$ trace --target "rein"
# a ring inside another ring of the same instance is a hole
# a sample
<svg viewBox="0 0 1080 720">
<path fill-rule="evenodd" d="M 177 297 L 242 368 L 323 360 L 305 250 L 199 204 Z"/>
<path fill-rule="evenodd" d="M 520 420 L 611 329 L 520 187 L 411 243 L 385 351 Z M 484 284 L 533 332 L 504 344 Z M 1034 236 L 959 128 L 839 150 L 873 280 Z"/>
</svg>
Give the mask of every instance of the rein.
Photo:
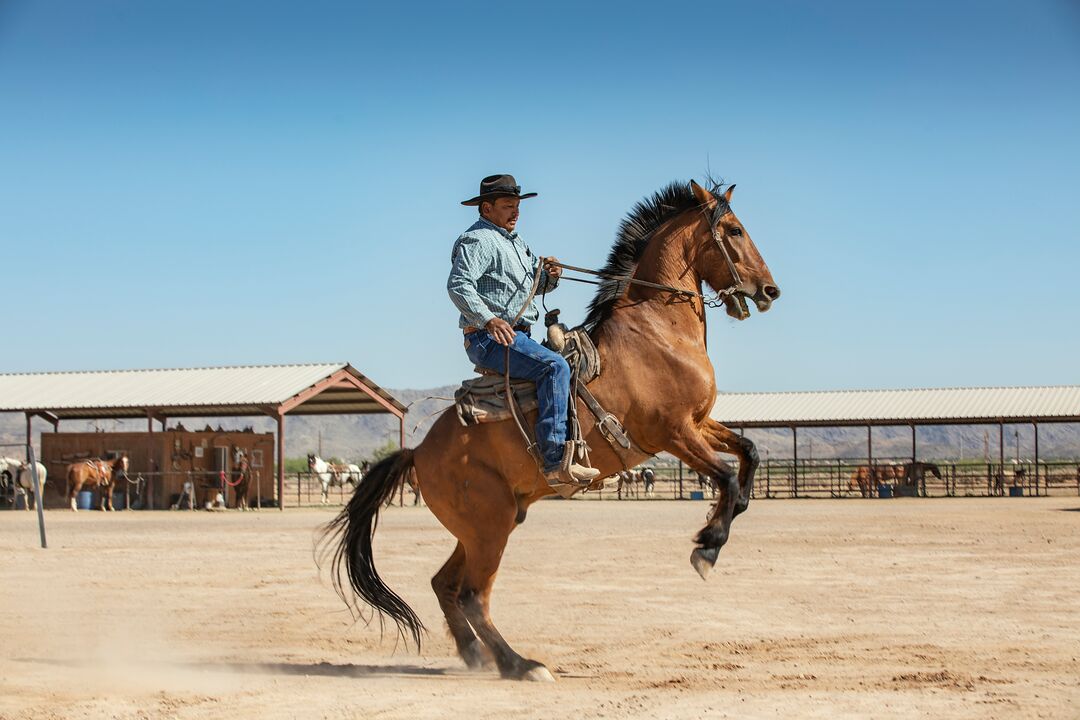
<svg viewBox="0 0 1080 720">
<path fill-rule="evenodd" d="M 699 292 L 634 278 L 630 275 L 614 275 L 600 271 L 551 261 L 547 258 L 540 257 L 528 296 L 510 325 L 515 326 L 519 322 L 537 294 L 545 267 L 548 263 L 563 269 L 599 277 L 601 282 L 579 278 L 562 278 L 571 281 L 599 285 L 604 280 L 613 280 L 617 283 L 635 284 L 685 297 L 700 299 L 705 307 L 722 307 L 725 300 L 736 293 L 742 284 L 742 280 L 717 228 L 720 220 L 729 210 L 726 203 L 717 203 L 711 214 L 707 216 L 712 237 L 724 258 L 732 278 L 732 283 L 711 297 Z M 510 345 L 505 347 L 503 379 L 507 405 L 529 452 L 540 462 L 539 452 L 528 431 L 512 390 L 510 372 Z M 702 214 L 706 216 L 706 211 L 702 207 Z"/>
</svg>

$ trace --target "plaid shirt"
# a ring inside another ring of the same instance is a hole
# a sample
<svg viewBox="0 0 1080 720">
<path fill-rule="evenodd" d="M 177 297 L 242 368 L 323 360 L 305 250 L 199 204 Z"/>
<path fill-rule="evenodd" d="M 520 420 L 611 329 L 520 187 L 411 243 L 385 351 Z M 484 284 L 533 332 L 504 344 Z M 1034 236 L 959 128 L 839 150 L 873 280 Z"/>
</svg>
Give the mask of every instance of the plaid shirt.
<svg viewBox="0 0 1080 720">
<path fill-rule="evenodd" d="M 539 261 L 515 232 L 508 232 L 485 219 L 481 218 L 456 240 L 451 254 L 452 268 L 446 286 L 451 300 L 460 311 L 459 328 L 471 326 L 481 328 L 495 316 L 511 323 L 528 297 Z M 539 312 L 534 302 L 530 303 L 519 322 L 531 325 L 539 319 Z M 552 291 L 557 285 L 557 279 L 543 272 L 537 292 Z"/>
</svg>

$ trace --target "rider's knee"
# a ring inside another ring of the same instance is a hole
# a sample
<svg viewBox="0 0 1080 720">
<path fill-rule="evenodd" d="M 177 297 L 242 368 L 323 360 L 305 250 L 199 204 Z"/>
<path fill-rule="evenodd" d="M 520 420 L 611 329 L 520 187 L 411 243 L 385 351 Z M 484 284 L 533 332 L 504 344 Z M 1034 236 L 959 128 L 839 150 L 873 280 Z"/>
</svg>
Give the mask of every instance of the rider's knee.
<svg viewBox="0 0 1080 720">
<path fill-rule="evenodd" d="M 570 371 L 568 363 L 562 355 L 558 355 L 553 357 L 549 363 L 550 371 L 555 380 L 568 382 L 570 378 Z"/>
</svg>

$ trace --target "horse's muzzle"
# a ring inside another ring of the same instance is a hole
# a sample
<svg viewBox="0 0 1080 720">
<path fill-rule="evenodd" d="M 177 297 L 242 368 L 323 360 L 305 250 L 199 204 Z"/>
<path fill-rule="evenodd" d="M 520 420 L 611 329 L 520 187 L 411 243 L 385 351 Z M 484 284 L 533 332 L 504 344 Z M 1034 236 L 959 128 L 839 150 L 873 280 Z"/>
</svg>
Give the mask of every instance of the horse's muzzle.
<svg viewBox="0 0 1080 720">
<path fill-rule="evenodd" d="M 763 285 L 758 290 L 751 298 L 755 304 L 758 312 L 765 312 L 769 310 L 772 304 L 781 294 L 779 288 L 774 285 Z"/>
</svg>

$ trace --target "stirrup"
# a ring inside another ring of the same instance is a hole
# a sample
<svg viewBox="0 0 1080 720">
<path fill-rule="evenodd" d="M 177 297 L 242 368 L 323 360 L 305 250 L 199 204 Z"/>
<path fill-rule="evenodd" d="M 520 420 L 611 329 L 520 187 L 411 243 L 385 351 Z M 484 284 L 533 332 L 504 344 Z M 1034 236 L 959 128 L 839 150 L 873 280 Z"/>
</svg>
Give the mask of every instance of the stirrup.
<svg viewBox="0 0 1080 720">
<path fill-rule="evenodd" d="M 574 463 L 575 445 L 573 441 L 565 442 L 563 456 L 559 467 L 557 471 L 545 473 L 545 477 L 550 487 L 569 486 L 578 489 L 587 489 L 600 475 L 599 470 Z"/>
</svg>

